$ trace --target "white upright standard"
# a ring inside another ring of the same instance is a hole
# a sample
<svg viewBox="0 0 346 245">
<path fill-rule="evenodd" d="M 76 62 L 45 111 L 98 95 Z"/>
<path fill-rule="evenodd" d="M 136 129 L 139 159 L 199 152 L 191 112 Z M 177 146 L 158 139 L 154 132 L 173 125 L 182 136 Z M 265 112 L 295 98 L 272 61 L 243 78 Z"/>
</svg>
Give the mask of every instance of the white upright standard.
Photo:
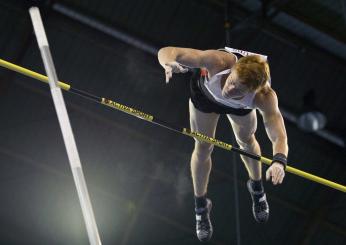
<svg viewBox="0 0 346 245">
<path fill-rule="evenodd" d="M 36 37 L 43 61 L 46 72 L 49 80 L 49 84 L 60 126 L 72 171 L 73 176 L 80 202 L 89 240 L 91 245 L 101 245 L 101 241 L 99 235 L 95 219 L 86 184 L 77 148 L 63 97 L 60 87 L 58 87 L 57 82 L 58 81 L 55 69 L 49 47 L 39 10 L 37 7 L 31 7 L 29 11 L 33 25 Z"/>
</svg>

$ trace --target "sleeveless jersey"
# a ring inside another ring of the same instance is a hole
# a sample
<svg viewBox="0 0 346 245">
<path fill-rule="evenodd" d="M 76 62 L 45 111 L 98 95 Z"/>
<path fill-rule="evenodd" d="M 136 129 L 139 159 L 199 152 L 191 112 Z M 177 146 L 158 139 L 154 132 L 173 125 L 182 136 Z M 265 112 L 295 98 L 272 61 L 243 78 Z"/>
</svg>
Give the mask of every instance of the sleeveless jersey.
<svg viewBox="0 0 346 245">
<path fill-rule="evenodd" d="M 230 98 L 226 98 L 222 96 L 221 80 L 222 76 L 226 74 L 230 74 L 231 70 L 227 69 L 216 74 L 211 77 L 200 84 L 203 91 L 206 96 L 211 100 L 217 103 L 220 103 L 226 106 L 238 109 L 255 109 L 254 100 L 256 93 L 254 92 L 247 93 L 243 98 L 239 100 L 235 100 Z M 236 56 L 236 61 L 238 60 L 237 56 L 234 54 L 238 54 L 242 56 L 255 55 L 259 55 L 267 61 L 267 56 L 246 51 L 225 47 L 226 48 L 221 50 L 223 50 Z M 271 82 L 269 79 L 268 83 L 271 84 Z"/>
</svg>

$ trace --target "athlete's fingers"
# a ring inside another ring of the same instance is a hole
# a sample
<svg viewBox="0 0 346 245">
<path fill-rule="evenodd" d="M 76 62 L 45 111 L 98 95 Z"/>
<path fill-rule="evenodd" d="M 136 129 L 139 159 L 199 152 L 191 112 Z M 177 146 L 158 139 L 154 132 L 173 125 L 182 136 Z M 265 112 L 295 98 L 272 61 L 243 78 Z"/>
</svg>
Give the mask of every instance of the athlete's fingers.
<svg viewBox="0 0 346 245">
<path fill-rule="evenodd" d="M 285 175 L 285 172 L 283 168 L 279 167 L 277 167 L 278 171 L 278 173 L 277 184 L 281 184 Z"/>
<path fill-rule="evenodd" d="M 167 72 L 166 75 L 166 83 L 169 83 L 170 78 L 171 80 L 172 74 L 171 72 Z"/>
<path fill-rule="evenodd" d="M 172 68 L 170 66 L 166 65 L 165 68 L 166 83 L 168 83 L 170 79 L 172 76 Z"/>
<path fill-rule="evenodd" d="M 283 180 L 283 175 L 281 173 L 280 176 L 278 180 L 278 184 L 281 184 Z"/>
<path fill-rule="evenodd" d="M 281 177 L 279 183 L 280 185 L 282 183 L 285 176 L 285 172 L 283 170 L 280 176 Z"/>
<path fill-rule="evenodd" d="M 280 172 L 279 172 L 280 170 L 275 166 L 273 166 L 273 184 L 276 185 L 277 185 L 278 182 L 280 177 Z"/>
<path fill-rule="evenodd" d="M 165 79 L 166 83 L 169 83 L 169 72 L 166 72 L 165 74 L 165 78 L 167 79 Z"/>
<path fill-rule="evenodd" d="M 272 172 L 271 174 L 272 170 L 270 167 L 266 172 L 266 180 L 269 181 L 271 177 L 271 176 Z"/>
<path fill-rule="evenodd" d="M 283 169 L 281 167 L 277 167 L 277 184 L 280 184 L 280 180 L 282 183 L 283 173 L 284 172 Z"/>
</svg>

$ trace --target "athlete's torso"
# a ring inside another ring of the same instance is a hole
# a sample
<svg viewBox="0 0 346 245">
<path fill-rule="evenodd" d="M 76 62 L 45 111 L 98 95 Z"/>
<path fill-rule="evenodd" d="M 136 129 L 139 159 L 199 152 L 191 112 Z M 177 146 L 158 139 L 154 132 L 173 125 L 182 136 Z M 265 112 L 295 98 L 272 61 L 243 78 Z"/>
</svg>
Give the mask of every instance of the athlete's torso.
<svg viewBox="0 0 346 245">
<path fill-rule="evenodd" d="M 255 109 L 256 107 L 254 100 L 257 92 L 252 92 L 248 93 L 242 98 L 238 100 L 222 97 L 222 82 L 230 73 L 232 69 L 227 69 L 217 73 L 206 79 L 201 83 L 202 89 L 206 96 L 211 99 L 226 106 L 238 109 Z M 256 53 L 249 52 L 226 47 L 224 50 L 225 51 L 236 56 L 235 54 L 238 54 L 242 56 L 252 55 Z M 270 86 L 270 79 L 268 82 L 268 86 Z M 267 58 L 266 56 L 261 55 L 262 57 Z M 258 55 L 260 54 L 255 54 Z"/>
</svg>

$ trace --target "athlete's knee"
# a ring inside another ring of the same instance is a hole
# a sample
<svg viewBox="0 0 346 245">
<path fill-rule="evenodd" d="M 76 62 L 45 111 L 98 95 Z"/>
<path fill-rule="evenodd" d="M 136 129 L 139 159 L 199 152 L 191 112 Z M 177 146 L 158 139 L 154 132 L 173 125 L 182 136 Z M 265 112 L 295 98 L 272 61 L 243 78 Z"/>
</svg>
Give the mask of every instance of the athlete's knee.
<svg viewBox="0 0 346 245">
<path fill-rule="evenodd" d="M 237 142 L 242 149 L 249 149 L 253 148 L 256 144 L 257 142 L 254 134 L 252 134 L 246 137 L 240 137 L 242 138 L 238 137 L 237 140 L 236 138 Z"/>
<path fill-rule="evenodd" d="M 214 147 L 214 145 L 208 143 L 196 141 L 193 153 L 199 160 L 205 160 L 210 157 Z"/>
</svg>

